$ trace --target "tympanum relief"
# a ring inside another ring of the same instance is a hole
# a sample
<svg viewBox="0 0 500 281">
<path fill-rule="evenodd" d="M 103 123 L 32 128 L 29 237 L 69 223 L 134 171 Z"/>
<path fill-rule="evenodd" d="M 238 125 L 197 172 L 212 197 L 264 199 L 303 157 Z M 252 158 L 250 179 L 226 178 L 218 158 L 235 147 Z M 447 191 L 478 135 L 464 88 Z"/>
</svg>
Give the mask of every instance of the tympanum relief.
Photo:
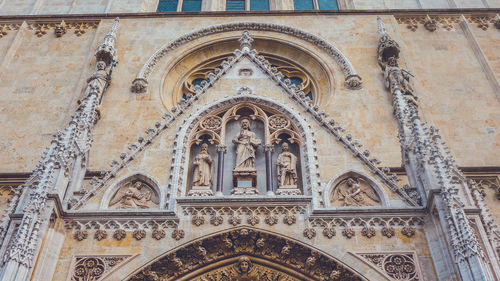
<svg viewBox="0 0 500 281">
<path fill-rule="evenodd" d="M 299 195 L 301 186 L 299 172 L 300 166 L 298 154 L 302 145 L 301 137 L 296 128 L 287 117 L 270 108 L 265 108 L 259 105 L 245 102 L 228 108 L 218 110 L 203 118 L 196 124 L 189 140 L 189 145 L 191 153 L 191 165 L 189 169 L 192 183 L 187 196 L 208 196 L 213 195 L 212 184 L 216 182 L 216 194 L 223 194 L 223 182 L 232 184 L 230 191 L 226 191 L 225 194 L 237 195 L 256 195 L 263 191 L 263 186 L 271 194 L 275 192 L 279 195 Z M 271 155 L 281 143 L 281 151 L 277 158 Z M 202 151 L 198 152 L 200 143 Z M 218 171 L 214 172 L 216 166 Z M 212 151 L 212 156 L 208 151 Z"/>
<path fill-rule="evenodd" d="M 140 180 L 136 181 L 130 181 L 126 183 L 121 187 L 117 191 L 110 201 L 109 205 L 109 209 L 141 209 L 158 208 L 159 200 L 158 196 L 149 185 Z"/>
<path fill-rule="evenodd" d="M 381 201 L 379 197 L 371 185 L 367 181 L 360 177 L 348 177 L 337 184 L 333 189 L 331 195 L 331 205 L 339 207 L 350 206 L 374 206 L 381 205 Z"/>
</svg>

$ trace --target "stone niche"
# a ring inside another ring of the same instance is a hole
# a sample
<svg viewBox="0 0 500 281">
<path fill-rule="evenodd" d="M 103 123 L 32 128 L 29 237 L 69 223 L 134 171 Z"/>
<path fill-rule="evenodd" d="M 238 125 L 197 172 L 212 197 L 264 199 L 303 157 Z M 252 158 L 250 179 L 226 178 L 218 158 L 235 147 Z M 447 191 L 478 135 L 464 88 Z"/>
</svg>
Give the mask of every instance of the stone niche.
<svg viewBox="0 0 500 281">
<path fill-rule="evenodd" d="M 371 181 L 361 175 L 354 173 L 349 173 L 342 176 L 333 182 L 330 192 L 330 206 L 335 207 L 351 207 L 382 206 L 382 200 L 376 189 Z"/>
<path fill-rule="evenodd" d="M 159 207 L 159 195 L 156 189 L 149 183 L 146 180 L 135 177 L 132 177 L 120 183 L 118 188 L 111 198 L 108 205 L 108 209 L 154 209 Z"/>
<path fill-rule="evenodd" d="M 189 179 L 189 187 L 188 196 L 235 195 L 263 195 L 273 193 L 280 195 L 298 195 L 302 194 L 301 138 L 294 124 L 285 116 L 275 110 L 252 103 L 241 103 L 234 106 L 216 111 L 202 118 L 195 126 L 189 138 L 190 154 L 190 162 L 188 171 Z M 286 142 L 285 154 L 281 158 L 281 166 L 277 165 L 279 156 L 283 154 L 282 146 Z M 278 181 L 278 171 L 283 171 L 283 181 L 286 185 Z M 223 183 L 218 186 L 217 182 Z"/>
</svg>

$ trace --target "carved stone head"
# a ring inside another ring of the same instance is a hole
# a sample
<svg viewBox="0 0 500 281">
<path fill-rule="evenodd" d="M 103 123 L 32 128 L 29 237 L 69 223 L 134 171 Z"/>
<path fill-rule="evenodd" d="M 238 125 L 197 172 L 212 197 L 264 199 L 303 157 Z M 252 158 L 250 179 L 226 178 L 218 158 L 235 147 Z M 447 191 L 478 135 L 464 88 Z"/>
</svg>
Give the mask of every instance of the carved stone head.
<svg viewBox="0 0 500 281">
<path fill-rule="evenodd" d="M 289 147 L 288 143 L 283 143 L 281 147 L 282 151 L 283 152 L 287 152 L 289 151 Z"/>
<path fill-rule="evenodd" d="M 394 57 L 389 57 L 387 61 L 387 64 L 390 66 L 398 66 L 397 59 Z"/>
<path fill-rule="evenodd" d="M 241 257 L 238 261 L 238 262 L 237 266 L 240 272 L 241 273 L 245 273 L 249 272 L 252 266 L 252 264 L 249 258 L 245 256 L 246 257 Z"/>
<path fill-rule="evenodd" d="M 240 122 L 241 129 L 248 130 L 250 130 L 250 119 L 245 117 L 246 118 L 242 118 Z"/>
<path fill-rule="evenodd" d="M 208 144 L 204 143 L 201 145 L 201 152 L 204 153 L 208 153 Z"/>
<path fill-rule="evenodd" d="M 106 67 L 106 63 L 103 61 L 98 61 L 96 64 L 96 69 L 99 70 L 105 70 Z"/>
</svg>

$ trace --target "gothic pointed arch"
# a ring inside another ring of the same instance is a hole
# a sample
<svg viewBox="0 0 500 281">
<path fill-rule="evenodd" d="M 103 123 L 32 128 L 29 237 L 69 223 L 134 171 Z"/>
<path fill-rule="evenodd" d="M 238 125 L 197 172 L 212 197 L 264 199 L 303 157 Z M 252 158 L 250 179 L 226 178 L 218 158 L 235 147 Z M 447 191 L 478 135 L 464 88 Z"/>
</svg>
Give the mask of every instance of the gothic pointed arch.
<svg viewBox="0 0 500 281">
<path fill-rule="evenodd" d="M 251 228 L 242 227 L 225 231 L 190 242 L 163 254 L 128 276 L 125 280 L 131 281 L 144 280 L 197 280 L 268 280 L 293 281 L 297 280 L 318 281 L 327 281 L 347 280 L 354 281 L 367 279 L 342 262 L 323 252 L 300 242 L 284 236 Z"/>
<path fill-rule="evenodd" d="M 351 89 L 357 89 L 361 88 L 362 80 L 355 70 L 351 63 L 340 50 L 328 42 L 313 34 L 288 26 L 276 24 L 249 22 L 237 22 L 212 26 L 195 31 L 185 35 L 171 42 L 164 45 L 154 53 L 142 67 L 132 84 L 131 90 L 136 93 L 142 93 L 146 92 L 149 84 L 149 78 L 157 64 L 170 52 L 187 43 L 196 39 L 213 34 L 233 31 L 248 30 L 276 32 L 286 34 L 313 44 L 332 57 L 340 69 L 344 76 L 344 80 L 347 87 Z"/>
</svg>

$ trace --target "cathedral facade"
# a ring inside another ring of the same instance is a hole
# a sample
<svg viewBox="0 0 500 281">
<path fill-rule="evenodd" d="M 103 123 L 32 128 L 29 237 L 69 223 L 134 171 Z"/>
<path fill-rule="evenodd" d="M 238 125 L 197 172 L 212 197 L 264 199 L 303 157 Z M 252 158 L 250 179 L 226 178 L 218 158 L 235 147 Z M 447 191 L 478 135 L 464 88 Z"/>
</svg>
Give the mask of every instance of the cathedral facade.
<svg viewBox="0 0 500 281">
<path fill-rule="evenodd" d="M 500 280 L 500 55 L 500 1 L 496 0 L 139 0 L 135 1 L 115 0 L 0 0 L 0 117 L 2 121 L 0 171 L 0 281 L 55 280 L 80 281 L 116 280 L 192 281 L 253 280 L 265 281 L 406 280 Z"/>
</svg>

